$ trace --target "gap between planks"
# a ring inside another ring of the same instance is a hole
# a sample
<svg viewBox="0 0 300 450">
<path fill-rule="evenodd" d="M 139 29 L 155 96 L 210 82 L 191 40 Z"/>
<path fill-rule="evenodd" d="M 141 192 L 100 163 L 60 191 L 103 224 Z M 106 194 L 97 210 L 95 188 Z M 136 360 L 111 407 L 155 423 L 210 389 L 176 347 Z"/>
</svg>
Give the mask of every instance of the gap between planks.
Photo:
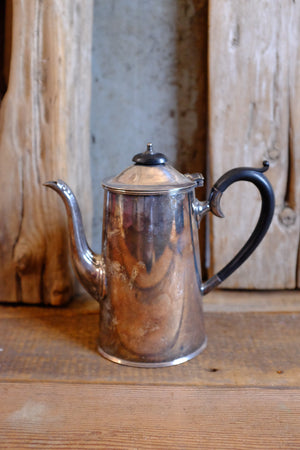
<svg viewBox="0 0 300 450">
<path fill-rule="evenodd" d="M 300 312 L 300 291 L 296 290 L 270 291 L 246 291 L 217 289 L 212 292 L 203 298 L 203 306 L 204 312 L 220 312 L 228 313 L 239 312 L 243 313 L 252 312 L 260 312 L 264 313 L 273 312 Z M 5 303 L 0 305 L 0 318 L 17 317 L 20 311 L 19 306 L 21 306 L 31 310 L 33 315 L 54 314 L 58 314 L 63 311 L 64 315 L 85 314 L 99 314 L 99 307 L 96 301 L 91 298 L 88 294 L 84 293 L 73 298 L 69 304 L 58 308 L 49 306 L 39 305 L 9 304 Z"/>
</svg>

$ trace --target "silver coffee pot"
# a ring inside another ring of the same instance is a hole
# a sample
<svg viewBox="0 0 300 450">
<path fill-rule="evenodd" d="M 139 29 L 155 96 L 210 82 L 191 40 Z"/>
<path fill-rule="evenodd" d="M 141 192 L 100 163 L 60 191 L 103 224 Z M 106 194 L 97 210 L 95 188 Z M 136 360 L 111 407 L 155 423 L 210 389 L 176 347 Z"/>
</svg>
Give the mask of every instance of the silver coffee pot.
<svg viewBox="0 0 300 450">
<path fill-rule="evenodd" d="M 233 169 L 223 175 L 214 185 L 207 201 L 198 201 L 195 195 L 195 188 L 203 186 L 204 180 L 201 174 L 182 174 L 169 165 L 165 154 L 153 152 L 152 145 L 148 144 L 146 152 L 133 156 L 134 164 L 118 175 L 103 182 L 104 192 L 104 206 L 102 254 L 95 254 L 88 245 L 84 234 L 80 210 L 73 192 L 62 180 L 50 181 L 44 184 L 55 190 L 62 198 L 67 209 L 73 263 L 77 276 L 85 288 L 100 303 L 100 329 L 98 347 L 100 354 L 112 361 L 122 364 L 141 367 L 157 367 L 175 365 L 186 361 L 198 355 L 206 346 L 202 304 L 202 296 L 209 292 L 229 276 L 246 260 L 259 244 L 269 228 L 274 210 L 274 195 L 270 183 L 263 174 L 269 167 L 266 161 L 261 169 L 243 167 Z M 198 234 L 201 219 L 210 211 L 218 217 L 224 217 L 220 208 L 221 196 L 228 186 L 239 180 L 251 181 L 258 189 L 261 196 L 261 210 L 257 225 L 245 245 L 225 267 L 205 282 L 201 280 Z"/>
</svg>

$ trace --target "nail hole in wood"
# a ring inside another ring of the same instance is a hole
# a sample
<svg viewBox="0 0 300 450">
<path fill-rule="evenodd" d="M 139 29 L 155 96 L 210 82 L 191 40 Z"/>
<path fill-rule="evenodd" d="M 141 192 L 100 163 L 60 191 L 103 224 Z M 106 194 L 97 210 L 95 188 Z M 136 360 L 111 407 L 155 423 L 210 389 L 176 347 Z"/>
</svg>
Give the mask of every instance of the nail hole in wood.
<svg viewBox="0 0 300 450">
<path fill-rule="evenodd" d="M 208 370 L 207 368 L 208 372 L 214 373 L 218 371 L 220 369 L 214 368 L 209 368 Z"/>
</svg>

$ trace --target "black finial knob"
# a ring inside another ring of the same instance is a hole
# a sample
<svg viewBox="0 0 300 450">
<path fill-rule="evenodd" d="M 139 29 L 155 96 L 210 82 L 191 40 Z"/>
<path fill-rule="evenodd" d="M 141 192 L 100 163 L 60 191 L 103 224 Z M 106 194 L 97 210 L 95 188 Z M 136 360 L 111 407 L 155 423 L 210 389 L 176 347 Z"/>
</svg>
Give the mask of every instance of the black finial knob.
<svg viewBox="0 0 300 450">
<path fill-rule="evenodd" d="M 148 143 L 147 146 L 147 152 L 151 154 L 153 154 L 153 147 L 152 143 Z"/>
<path fill-rule="evenodd" d="M 153 147 L 152 143 L 148 143 L 147 145 L 147 149 L 144 153 L 140 153 L 135 155 L 132 160 L 138 165 L 157 165 L 164 164 L 167 162 L 167 158 L 164 154 L 160 153 L 153 153 Z"/>
</svg>

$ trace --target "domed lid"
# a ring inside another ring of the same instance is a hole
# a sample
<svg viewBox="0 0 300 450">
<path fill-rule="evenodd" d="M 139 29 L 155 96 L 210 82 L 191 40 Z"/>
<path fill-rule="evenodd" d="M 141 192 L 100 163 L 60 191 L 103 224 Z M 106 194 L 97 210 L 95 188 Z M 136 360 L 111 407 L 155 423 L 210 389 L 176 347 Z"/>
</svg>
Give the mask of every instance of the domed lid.
<svg viewBox="0 0 300 450">
<path fill-rule="evenodd" d="M 179 191 L 186 191 L 203 184 L 203 178 L 201 174 L 189 175 L 183 175 L 167 163 L 167 158 L 163 153 L 153 153 L 152 144 L 147 144 L 147 150 L 143 153 L 139 153 L 133 157 L 134 164 L 123 171 L 115 177 L 104 180 L 103 187 L 111 191 L 127 194 L 142 195 L 156 195 L 166 193 L 176 193 Z"/>
</svg>

